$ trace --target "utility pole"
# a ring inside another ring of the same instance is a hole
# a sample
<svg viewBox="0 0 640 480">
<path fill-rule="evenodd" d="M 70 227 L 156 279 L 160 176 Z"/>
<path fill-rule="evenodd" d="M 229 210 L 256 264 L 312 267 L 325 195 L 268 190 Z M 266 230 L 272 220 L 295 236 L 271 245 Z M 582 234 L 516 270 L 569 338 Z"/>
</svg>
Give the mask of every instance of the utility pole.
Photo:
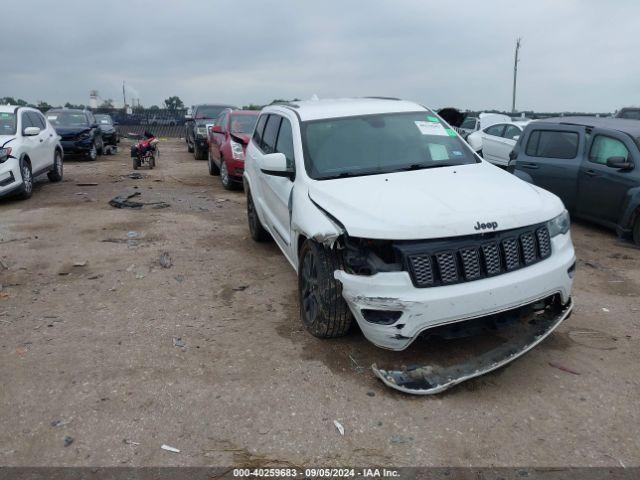
<svg viewBox="0 0 640 480">
<path fill-rule="evenodd" d="M 512 99 L 512 113 L 516 113 L 516 100 L 517 78 L 517 72 L 519 60 L 519 51 L 521 44 L 521 38 L 519 37 L 516 42 L 514 65 L 513 90 Z"/>
<path fill-rule="evenodd" d="M 126 112 L 126 105 L 127 107 L 126 98 L 125 87 L 125 83 L 123 80 L 123 86 L 122 88 L 123 96 L 124 108 Z"/>
</svg>

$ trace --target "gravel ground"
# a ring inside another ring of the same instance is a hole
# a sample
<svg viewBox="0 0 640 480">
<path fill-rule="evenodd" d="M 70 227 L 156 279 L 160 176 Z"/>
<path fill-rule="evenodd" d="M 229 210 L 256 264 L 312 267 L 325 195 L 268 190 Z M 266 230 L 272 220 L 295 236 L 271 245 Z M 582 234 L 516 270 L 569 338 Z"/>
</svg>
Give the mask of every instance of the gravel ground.
<svg viewBox="0 0 640 480">
<path fill-rule="evenodd" d="M 145 178 L 133 180 L 126 142 L 118 155 L 99 157 L 97 162 L 67 161 L 63 184 L 40 180 L 30 201 L 0 200 L 0 461 L 11 466 L 283 465 L 560 466 L 628 466 L 640 464 L 640 374 L 640 251 L 592 224 L 575 223 L 572 228 L 579 261 L 574 293 L 576 308 L 573 316 L 539 347 L 507 367 L 433 397 L 414 397 L 386 389 L 368 369 L 372 361 L 394 361 L 393 354 L 368 345 L 358 330 L 339 340 L 318 340 L 307 334 L 299 322 L 295 274 L 274 244 L 253 244 L 247 231 L 244 193 L 224 191 L 217 177 L 208 176 L 206 162 L 194 160 L 181 141 L 162 141 L 162 153 L 157 170 L 139 170 Z M 472 348 L 468 341 L 434 341 L 402 354 L 402 362 L 416 363 Z M 138 191 L 140 202 L 169 202 L 169 208 L 115 209 L 107 203 L 116 194 Z M 161 267 L 160 256 L 167 251 L 171 267 Z M 160 449 L 163 443 L 181 449 L 179 454 Z M 344 437 L 336 430 L 334 419 L 345 427 Z M 65 436 L 74 440 L 65 447 Z"/>
</svg>

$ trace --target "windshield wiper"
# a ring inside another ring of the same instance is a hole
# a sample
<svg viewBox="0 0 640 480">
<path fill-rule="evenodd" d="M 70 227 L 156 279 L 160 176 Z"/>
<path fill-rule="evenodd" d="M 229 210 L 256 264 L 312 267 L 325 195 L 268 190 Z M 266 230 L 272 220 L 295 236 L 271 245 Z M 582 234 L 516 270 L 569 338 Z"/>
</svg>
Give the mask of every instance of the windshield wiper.
<svg viewBox="0 0 640 480">
<path fill-rule="evenodd" d="M 358 176 L 362 175 L 366 175 L 365 174 L 361 174 L 350 172 L 341 172 L 341 173 L 333 175 L 325 176 L 318 178 L 318 180 L 324 180 L 333 179 L 346 178 Z"/>
<path fill-rule="evenodd" d="M 461 164 L 447 162 L 449 163 L 439 163 L 417 164 L 412 164 L 407 166 L 392 170 L 390 172 L 408 171 L 426 169 L 444 167 L 458 166 Z"/>
</svg>

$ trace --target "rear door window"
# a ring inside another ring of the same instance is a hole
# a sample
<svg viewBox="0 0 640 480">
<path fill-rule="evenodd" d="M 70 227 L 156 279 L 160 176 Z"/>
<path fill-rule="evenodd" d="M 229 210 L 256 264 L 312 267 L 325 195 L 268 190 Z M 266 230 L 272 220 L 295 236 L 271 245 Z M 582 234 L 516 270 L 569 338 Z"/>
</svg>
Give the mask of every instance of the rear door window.
<svg viewBox="0 0 640 480">
<path fill-rule="evenodd" d="M 507 125 L 504 132 L 503 131 L 502 137 L 506 139 L 513 140 L 521 135 L 521 131 L 520 128 L 514 125 Z"/>
<path fill-rule="evenodd" d="M 527 144 L 525 152 L 527 156 L 536 157 L 571 159 L 576 157 L 578 151 L 579 141 L 578 133 L 574 132 L 545 130 L 534 130 L 530 135 Z"/>
<path fill-rule="evenodd" d="M 256 127 L 254 131 L 253 137 L 252 137 L 257 146 L 260 146 L 262 139 L 262 135 L 266 121 L 269 115 L 265 114 L 260 116 L 256 125 Z"/>
<path fill-rule="evenodd" d="M 270 115 L 266 125 L 262 139 L 261 147 L 262 151 L 266 154 L 274 153 L 276 146 L 276 141 L 282 117 L 274 114 Z"/>
<path fill-rule="evenodd" d="M 505 126 L 505 124 L 497 124 L 486 128 L 484 131 L 486 134 L 494 136 L 502 136 Z"/>
<path fill-rule="evenodd" d="M 605 135 L 596 135 L 593 140 L 589 155 L 589 161 L 600 164 L 606 165 L 607 160 L 612 157 L 623 157 L 626 161 L 630 155 L 628 149 L 622 141 Z"/>
</svg>

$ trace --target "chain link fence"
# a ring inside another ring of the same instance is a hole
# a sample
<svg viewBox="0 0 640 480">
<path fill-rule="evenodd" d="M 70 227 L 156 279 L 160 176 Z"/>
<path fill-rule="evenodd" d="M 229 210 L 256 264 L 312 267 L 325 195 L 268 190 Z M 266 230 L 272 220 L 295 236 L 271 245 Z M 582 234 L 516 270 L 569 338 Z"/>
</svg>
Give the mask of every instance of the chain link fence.
<svg viewBox="0 0 640 480">
<path fill-rule="evenodd" d="M 185 119 L 186 109 L 173 110 L 163 109 L 149 109 L 135 108 L 130 114 L 121 109 L 111 109 L 97 108 L 94 113 L 109 114 L 116 124 L 116 128 L 121 136 L 125 137 L 129 135 L 139 135 L 147 131 L 151 132 L 158 137 L 184 137 L 185 133 Z"/>
</svg>

